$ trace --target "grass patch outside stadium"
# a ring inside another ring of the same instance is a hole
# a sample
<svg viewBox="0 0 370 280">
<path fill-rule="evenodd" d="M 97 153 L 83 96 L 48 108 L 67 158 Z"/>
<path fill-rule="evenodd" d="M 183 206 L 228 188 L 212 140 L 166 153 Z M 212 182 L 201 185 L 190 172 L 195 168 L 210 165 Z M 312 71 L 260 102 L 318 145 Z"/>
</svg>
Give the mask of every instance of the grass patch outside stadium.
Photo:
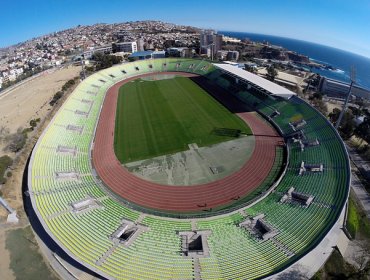
<svg viewBox="0 0 370 280">
<path fill-rule="evenodd" d="M 228 110 L 190 79 L 183 77 L 175 77 L 171 79 L 153 80 L 146 80 L 138 79 L 123 85 L 120 89 L 117 105 L 114 144 L 115 153 L 120 162 L 124 163 L 187 150 L 190 143 L 195 143 L 199 146 L 207 146 L 234 139 L 231 135 L 221 135 L 220 130 L 226 129 L 226 131 L 240 130 L 244 134 L 252 134 L 251 130 L 245 122 Z"/>
</svg>

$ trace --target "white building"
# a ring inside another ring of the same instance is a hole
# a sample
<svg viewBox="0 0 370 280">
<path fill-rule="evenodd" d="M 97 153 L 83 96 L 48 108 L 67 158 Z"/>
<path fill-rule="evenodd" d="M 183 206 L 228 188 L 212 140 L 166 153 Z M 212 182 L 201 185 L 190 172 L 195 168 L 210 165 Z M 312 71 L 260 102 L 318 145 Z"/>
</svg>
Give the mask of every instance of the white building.
<svg viewBox="0 0 370 280">
<path fill-rule="evenodd" d="M 134 40 L 133 42 L 125 42 L 117 43 L 115 44 L 116 48 L 116 52 L 133 53 L 137 52 L 138 50 L 137 44 Z"/>
<path fill-rule="evenodd" d="M 17 69 L 12 69 L 9 71 L 9 75 L 12 76 L 13 76 L 17 77 L 23 73 L 23 68 L 15 68 Z"/>
<path fill-rule="evenodd" d="M 325 77 L 322 77 L 320 82 L 319 89 L 320 91 L 329 96 L 332 96 L 344 99 L 347 95 L 349 90 L 349 84 L 347 83 L 332 79 L 329 79 Z M 370 90 L 366 89 L 360 87 L 355 85 L 353 87 L 351 92 L 354 96 L 363 98 L 370 99 Z"/>
<path fill-rule="evenodd" d="M 143 38 L 139 38 L 137 41 L 137 51 L 144 51 L 144 42 Z"/>
<path fill-rule="evenodd" d="M 95 48 L 91 48 L 88 50 L 84 52 L 84 58 L 86 59 L 90 59 L 93 55 L 94 54 L 100 53 L 103 54 L 108 54 L 112 53 L 112 46 L 110 45 L 106 46 L 103 46 Z"/>
<path fill-rule="evenodd" d="M 224 36 L 223 39 L 224 42 L 233 43 L 240 43 L 241 41 L 240 39 L 234 38 L 228 36 Z"/>
<path fill-rule="evenodd" d="M 231 51 L 223 50 L 219 50 L 217 53 L 217 57 L 222 60 L 228 60 L 237 61 L 239 57 L 239 52 L 237 51 Z"/>
</svg>

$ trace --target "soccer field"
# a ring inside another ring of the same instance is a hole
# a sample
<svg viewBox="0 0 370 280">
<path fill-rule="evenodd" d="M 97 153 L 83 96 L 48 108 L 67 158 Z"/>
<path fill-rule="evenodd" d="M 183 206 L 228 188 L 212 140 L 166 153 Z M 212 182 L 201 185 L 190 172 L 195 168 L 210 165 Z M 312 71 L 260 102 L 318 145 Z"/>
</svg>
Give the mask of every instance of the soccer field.
<svg viewBox="0 0 370 280">
<path fill-rule="evenodd" d="M 250 128 L 237 116 L 230 112 L 189 78 L 181 77 L 176 78 L 151 81 L 138 79 L 123 85 L 120 89 L 117 105 L 114 145 L 115 153 L 120 162 L 124 163 L 187 150 L 190 143 L 195 143 L 199 146 L 206 146 L 233 139 L 228 136 L 215 135 L 214 130 L 219 128 L 238 129 L 244 133 L 251 134 Z"/>
</svg>

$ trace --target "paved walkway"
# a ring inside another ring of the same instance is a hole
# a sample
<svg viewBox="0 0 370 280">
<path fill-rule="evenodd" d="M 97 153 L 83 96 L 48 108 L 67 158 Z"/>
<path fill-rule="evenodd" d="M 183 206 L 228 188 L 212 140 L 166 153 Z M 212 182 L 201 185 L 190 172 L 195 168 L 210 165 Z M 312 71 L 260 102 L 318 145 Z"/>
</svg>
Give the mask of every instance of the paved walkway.
<svg viewBox="0 0 370 280">
<path fill-rule="evenodd" d="M 347 149 L 352 163 L 353 163 L 354 167 L 352 169 L 352 179 L 351 186 L 357 198 L 361 204 L 368 218 L 370 219 L 370 195 L 366 190 L 361 181 L 358 177 L 355 172 L 358 168 L 362 168 L 364 170 L 370 170 L 370 165 L 368 161 L 363 160 L 359 154 L 358 154 L 354 148 L 347 145 Z"/>
<path fill-rule="evenodd" d="M 353 172 L 352 173 L 352 178 L 351 187 L 362 206 L 368 218 L 370 219 L 370 196 L 365 189 L 357 175 Z"/>
</svg>

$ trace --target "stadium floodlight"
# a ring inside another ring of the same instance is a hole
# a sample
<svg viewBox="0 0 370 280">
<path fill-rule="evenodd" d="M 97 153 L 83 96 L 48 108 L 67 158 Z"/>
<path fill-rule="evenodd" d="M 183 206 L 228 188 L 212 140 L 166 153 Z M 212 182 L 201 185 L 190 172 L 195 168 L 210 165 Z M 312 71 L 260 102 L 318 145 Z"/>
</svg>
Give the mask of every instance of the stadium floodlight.
<svg viewBox="0 0 370 280">
<path fill-rule="evenodd" d="M 351 66 L 351 72 L 350 77 L 351 81 L 350 85 L 345 102 L 344 103 L 343 108 L 340 114 L 335 126 L 336 130 L 338 130 L 343 117 L 345 112 L 347 109 L 348 104 L 351 94 L 353 85 L 357 82 L 355 82 L 356 76 L 356 70 L 354 66 Z"/>
</svg>

